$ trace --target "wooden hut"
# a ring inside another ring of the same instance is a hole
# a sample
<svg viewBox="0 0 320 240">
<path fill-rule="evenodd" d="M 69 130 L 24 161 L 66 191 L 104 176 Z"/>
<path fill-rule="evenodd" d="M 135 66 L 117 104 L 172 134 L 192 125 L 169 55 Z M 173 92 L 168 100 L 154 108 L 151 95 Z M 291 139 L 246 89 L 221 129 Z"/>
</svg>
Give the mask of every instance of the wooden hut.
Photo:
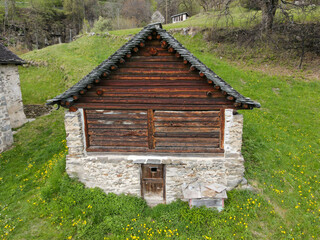
<svg viewBox="0 0 320 240">
<path fill-rule="evenodd" d="M 68 108 L 65 117 L 65 124 L 69 151 L 66 166 L 69 175 L 77 178 L 89 187 L 100 187 L 106 192 L 133 194 L 145 198 L 149 204 L 168 203 L 176 199 L 220 199 L 225 198 L 224 190 L 232 189 L 242 180 L 244 171 L 243 158 L 241 154 L 242 115 L 236 113 L 236 109 L 251 109 L 261 105 L 240 94 L 195 57 L 157 23 L 148 25 L 117 51 L 84 78 L 64 93 L 48 101 L 48 104 L 56 104 Z"/>
<path fill-rule="evenodd" d="M 175 23 L 184 21 L 188 19 L 189 18 L 189 14 L 186 12 L 182 12 L 184 13 L 181 13 L 171 16 L 172 23 Z"/>
</svg>

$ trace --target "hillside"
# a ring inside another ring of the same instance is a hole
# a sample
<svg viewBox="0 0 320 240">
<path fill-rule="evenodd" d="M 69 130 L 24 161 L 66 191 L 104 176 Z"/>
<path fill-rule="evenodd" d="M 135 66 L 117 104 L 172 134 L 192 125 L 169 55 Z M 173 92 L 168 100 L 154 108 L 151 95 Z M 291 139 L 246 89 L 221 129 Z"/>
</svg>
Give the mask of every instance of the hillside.
<svg viewBox="0 0 320 240">
<path fill-rule="evenodd" d="M 262 108 L 249 111 L 241 111 L 245 118 L 243 154 L 246 160 L 246 177 L 256 190 L 255 192 L 236 190 L 229 192 L 225 208 L 221 213 L 203 208 L 189 209 L 187 204 L 180 201 L 167 205 L 160 205 L 152 209 L 148 208 L 143 200 L 130 196 L 105 195 L 100 189 L 85 189 L 82 184 L 70 179 L 64 171 L 66 151 L 63 123 L 63 110 L 53 111 L 50 115 L 41 117 L 35 121 L 27 124 L 16 134 L 14 148 L 0 155 L 0 236 L 4 239 L 191 239 L 317 239 L 320 235 L 320 196 L 319 192 L 320 176 L 320 139 L 319 134 L 320 82 L 311 79 L 307 81 L 283 75 L 279 76 L 239 68 L 214 56 L 211 51 L 211 46 L 204 41 L 202 36 L 199 32 L 195 37 L 175 35 L 189 50 L 241 93 L 261 103 Z M 21 57 L 33 63 L 33 66 L 20 67 L 22 93 L 25 104 L 41 104 L 70 87 L 128 40 L 127 35 L 135 32 L 135 30 L 113 32 L 109 35 L 84 36 L 71 43 L 51 46 L 40 50 L 29 52 Z"/>
</svg>

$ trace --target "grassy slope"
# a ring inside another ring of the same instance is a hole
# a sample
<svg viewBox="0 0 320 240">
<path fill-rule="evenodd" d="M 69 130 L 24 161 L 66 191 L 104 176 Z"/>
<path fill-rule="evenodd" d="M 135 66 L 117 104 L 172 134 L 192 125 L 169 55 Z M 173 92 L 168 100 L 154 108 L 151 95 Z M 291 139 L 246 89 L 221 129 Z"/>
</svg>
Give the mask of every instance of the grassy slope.
<svg viewBox="0 0 320 240">
<path fill-rule="evenodd" d="M 66 150 L 64 144 L 65 134 L 63 128 L 63 110 L 57 111 L 24 126 L 19 133 L 15 135 L 15 148 L 2 154 L 0 161 L 0 237 L 7 239 L 104 239 L 123 239 L 138 236 L 142 239 L 158 239 L 167 238 L 184 239 L 203 239 L 212 237 L 214 239 L 257 239 L 309 239 L 320 236 L 319 219 L 320 214 L 319 189 L 319 162 L 320 152 L 318 111 L 320 102 L 316 100 L 320 93 L 320 83 L 315 81 L 303 82 L 287 77 L 276 77 L 250 71 L 242 71 L 212 56 L 200 35 L 193 38 L 177 36 L 179 40 L 206 64 L 213 69 L 236 89 L 261 103 L 263 108 L 250 111 L 243 111 L 245 118 L 243 151 L 246 161 L 247 177 L 251 183 L 259 189 L 257 194 L 244 191 L 231 191 L 223 213 L 202 209 L 189 210 L 186 204 L 179 201 L 169 205 L 161 205 L 151 210 L 138 198 L 127 196 L 106 195 L 97 189 L 85 189 L 76 181 L 70 180 L 64 171 Z M 41 103 L 66 89 L 112 53 L 127 40 L 122 36 L 114 37 L 94 36 L 81 38 L 72 43 L 53 46 L 26 54 L 23 58 L 45 64 L 39 67 L 21 68 L 21 81 L 24 103 Z M 117 34 L 122 35 L 133 32 L 130 31 Z"/>
</svg>

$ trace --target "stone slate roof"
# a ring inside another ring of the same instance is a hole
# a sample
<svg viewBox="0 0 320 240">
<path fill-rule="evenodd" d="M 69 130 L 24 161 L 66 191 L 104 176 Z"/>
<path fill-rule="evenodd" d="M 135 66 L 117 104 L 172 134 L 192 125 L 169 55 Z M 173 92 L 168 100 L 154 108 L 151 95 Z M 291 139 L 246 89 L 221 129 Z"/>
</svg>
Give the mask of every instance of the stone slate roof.
<svg viewBox="0 0 320 240">
<path fill-rule="evenodd" d="M 25 61 L 20 58 L 9 50 L 3 45 L 0 42 L 0 64 L 10 64 L 21 65 L 25 63 Z"/>
<path fill-rule="evenodd" d="M 117 51 L 93 70 L 86 76 L 81 80 L 65 92 L 63 94 L 59 95 L 52 99 L 47 101 L 47 105 L 51 105 L 56 104 L 61 105 L 61 101 L 69 102 L 72 104 L 74 100 L 71 96 L 78 95 L 80 90 L 82 90 L 86 88 L 88 84 L 92 84 L 95 79 L 99 79 L 102 74 L 106 72 L 110 74 L 110 67 L 118 63 L 121 58 L 124 58 L 127 53 L 130 53 L 133 48 L 139 46 L 140 42 L 143 42 L 154 30 L 167 42 L 169 47 L 171 47 L 193 66 L 195 67 L 202 73 L 207 77 L 207 79 L 211 80 L 215 86 L 219 86 L 221 90 L 226 92 L 229 96 L 233 96 L 236 103 L 247 104 L 251 108 L 256 107 L 260 107 L 259 103 L 245 97 L 232 88 L 232 87 L 217 75 L 191 53 L 180 43 L 172 36 L 165 30 L 162 27 L 161 23 L 155 23 L 147 26 L 143 29 Z"/>
</svg>

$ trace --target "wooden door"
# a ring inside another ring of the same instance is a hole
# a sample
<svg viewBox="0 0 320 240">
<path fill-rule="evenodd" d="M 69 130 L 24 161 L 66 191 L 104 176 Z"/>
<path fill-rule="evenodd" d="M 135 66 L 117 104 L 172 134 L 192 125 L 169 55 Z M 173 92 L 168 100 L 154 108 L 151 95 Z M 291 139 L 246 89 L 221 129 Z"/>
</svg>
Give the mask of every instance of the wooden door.
<svg viewBox="0 0 320 240">
<path fill-rule="evenodd" d="M 160 164 L 159 165 L 153 164 L 142 164 L 141 167 L 141 195 L 147 202 L 149 206 L 154 206 L 160 203 L 165 203 L 165 169 L 164 165 Z"/>
</svg>

